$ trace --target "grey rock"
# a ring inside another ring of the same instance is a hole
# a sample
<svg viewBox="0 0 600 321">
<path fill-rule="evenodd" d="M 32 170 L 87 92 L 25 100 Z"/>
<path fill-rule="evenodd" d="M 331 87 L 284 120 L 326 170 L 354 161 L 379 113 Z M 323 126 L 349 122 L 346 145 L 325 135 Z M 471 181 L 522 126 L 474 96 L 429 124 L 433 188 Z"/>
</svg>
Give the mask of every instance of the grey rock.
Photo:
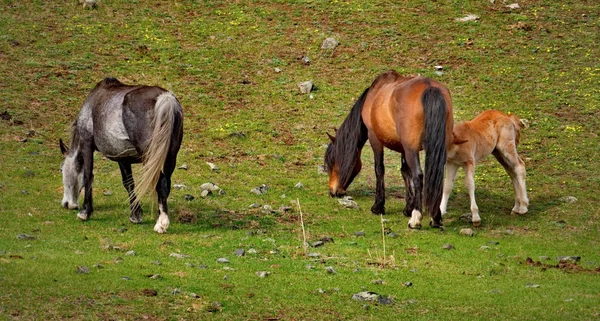
<svg viewBox="0 0 600 321">
<path fill-rule="evenodd" d="M 447 250 L 451 250 L 455 248 L 454 247 L 452 244 L 447 243 L 443 245 L 442 248 Z"/>
<path fill-rule="evenodd" d="M 551 258 L 547 256 L 540 256 L 539 255 L 538 260 L 543 261 L 548 260 Z"/>
<path fill-rule="evenodd" d="M 201 298 L 201 296 L 195 293 L 191 293 L 188 295 L 192 298 L 197 299 Z"/>
<path fill-rule="evenodd" d="M 324 245 L 325 243 L 322 241 L 318 241 L 314 242 L 310 245 L 313 247 L 319 247 Z"/>
<path fill-rule="evenodd" d="M 245 256 L 246 253 L 244 249 L 243 248 L 239 248 L 234 251 L 234 254 L 239 257 Z"/>
<path fill-rule="evenodd" d="M 80 274 L 89 274 L 90 272 L 89 268 L 86 266 L 78 266 L 77 269 L 77 273 Z"/>
<path fill-rule="evenodd" d="M 512 10 L 519 9 L 521 8 L 519 4 L 517 3 L 511 3 L 513 4 L 506 5 L 506 7 Z"/>
<path fill-rule="evenodd" d="M 177 295 L 181 293 L 181 290 L 179 288 L 175 288 L 172 290 L 172 294 L 175 295 Z"/>
<path fill-rule="evenodd" d="M 312 252 L 310 253 L 308 253 L 307 256 L 311 258 L 318 258 L 322 255 L 320 253 Z"/>
<path fill-rule="evenodd" d="M 189 194 L 185 194 L 184 196 L 184 200 L 187 201 L 191 201 L 195 199 L 195 197 Z"/>
<path fill-rule="evenodd" d="M 246 252 L 249 254 L 256 254 L 259 252 L 256 250 L 257 249 L 251 248 Z"/>
<path fill-rule="evenodd" d="M 184 170 L 188 170 L 188 165 L 186 164 L 184 164 L 180 166 L 177 168 Z"/>
<path fill-rule="evenodd" d="M 298 84 L 299 89 L 302 94 L 308 94 L 312 91 L 313 87 L 313 82 L 309 80 L 310 81 L 305 81 Z"/>
<path fill-rule="evenodd" d="M 182 190 L 187 188 L 188 187 L 182 184 L 174 184 L 173 187 L 176 190 Z"/>
<path fill-rule="evenodd" d="M 255 273 L 259 278 L 265 278 L 269 276 L 270 274 L 270 272 L 266 271 L 259 271 Z"/>
<path fill-rule="evenodd" d="M 331 37 L 327 38 L 322 42 L 321 49 L 335 49 L 339 44 L 339 42 L 334 38 Z"/>
<path fill-rule="evenodd" d="M 189 258 L 190 256 L 185 254 L 175 253 L 170 253 L 170 255 L 168 256 L 173 257 L 179 259 Z"/>
<path fill-rule="evenodd" d="M 113 194 L 112 191 L 108 190 L 104 190 L 103 193 L 104 196 L 111 196 Z"/>
<path fill-rule="evenodd" d="M 345 196 L 344 198 L 338 199 L 338 202 L 345 208 L 353 209 L 357 209 L 358 208 L 358 204 L 349 196 Z"/>
<path fill-rule="evenodd" d="M 133 280 L 129 277 L 127 276 L 121 276 L 121 278 L 119 279 L 127 281 Z"/>
<path fill-rule="evenodd" d="M 566 262 L 575 263 L 579 262 L 581 259 L 581 257 L 579 256 L 560 256 L 556 258 L 558 261 L 562 261 Z"/>
<path fill-rule="evenodd" d="M 252 205 L 251 203 L 248 207 L 252 209 L 253 208 L 257 208 L 261 207 L 261 205 L 257 203 L 253 203 Z"/>
<path fill-rule="evenodd" d="M 363 237 L 365 236 L 365 232 L 363 231 L 357 231 L 359 232 L 355 232 L 354 235 L 355 236 L 359 237 Z"/>
<path fill-rule="evenodd" d="M 209 190 L 202 190 L 200 195 L 201 195 L 202 198 L 206 198 L 209 195 L 213 193 Z"/>
<path fill-rule="evenodd" d="M 216 184 L 209 182 L 207 183 L 203 183 L 200 187 L 200 189 L 204 191 L 205 190 L 212 192 L 216 192 L 216 191 L 220 190 L 219 186 L 216 185 Z"/>
<path fill-rule="evenodd" d="M 460 18 L 456 18 L 455 21 L 460 22 L 470 22 L 477 21 L 481 18 L 480 17 L 474 14 L 469 14 L 465 16 Z"/>
<path fill-rule="evenodd" d="M 304 187 L 304 185 L 300 182 L 298 182 L 294 187 L 298 189 L 303 189 Z"/>
<path fill-rule="evenodd" d="M 159 274 L 153 274 L 149 276 L 149 278 L 154 280 L 161 279 L 162 279 L 162 276 Z"/>
<path fill-rule="evenodd" d="M 378 279 L 376 280 L 372 280 L 371 283 L 373 284 L 380 285 L 384 284 L 384 281 L 382 279 Z"/>
<path fill-rule="evenodd" d="M 162 265 L 162 262 L 160 261 L 152 261 L 152 264 L 156 265 L 160 265 L 158 266 Z"/>
<path fill-rule="evenodd" d="M 529 283 L 525 285 L 525 287 L 530 288 L 538 288 L 541 286 L 538 284 Z"/>
<path fill-rule="evenodd" d="M 102 264 L 98 263 L 96 265 L 95 263 L 93 267 L 97 268 L 98 269 L 103 269 L 104 267 Z"/>
<path fill-rule="evenodd" d="M 307 56 L 303 56 L 302 55 L 301 60 L 305 65 L 309 65 L 311 61 L 309 57 Z"/>
<path fill-rule="evenodd" d="M 26 240 L 32 240 L 36 239 L 36 237 L 31 235 L 25 234 L 18 234 L 17 237 L 17 239 Z"/>
<path fill-rule="evenodd" d="M 472 236 L 474 235 L 474 231 L 472 229 L 468 228 L 464 228 L 460 230 L 459 234 L 461 235 Z"/>
<path fill-rule="evenodd" d="M 217 263 L 220 263 L 224 264 L 229 263 L 229 260 L 226 258 L 218 258 L 217 261 Z"/>
<path fill-rule="evenodd" d="M 219 167 L 214 164 L 210 162 L 206 162 L 206 163 L 209 167 L 211 171 L 218 172 L 219 172 Z"/>
<path fill-rule="evenodd" d="M 492 248 L 488 246 L 483 245 L 485 246 L 481 246 L 480 249 L 481 250 L 488 250 Z"/>
<path fill-rule="evenodd" d="M 566 196 L 559 198 L 559 201 L 570 204 L 577 202 L 579 200 L 576 197 L 572 196 Z"/>
<path fill-rule="evenodd" d="M 135 256 L 136 254 L 137 253 L 133 250 L 129 250 L 131 251 L 127 251 L 125 254 L 125 255 L 130 256 Z"/>
<path fill-rule="evenodd" d="M 278 67 L 275 67 L 274 70 L 277 74 L 278 73 L 282 72 L 282 69 Z"/>
<path fill-rule="evenodd" d="M 352 297 L 353 300 L 359 301 L 363 301 L 381 304 L 384 305 L 388 305 L 393 304 L 393 301 L 389 298 L 370 291 L 365 291 L 354 294 Z"/>
<path fill-rule="evenodd" d="M 325 267 L 326 272 L 329 274 L 337 274 L 337 271 L 331 266 L 327 266 L 329 267 Z"/>
<path fill-rule="evenodd" d="M 269 188 L 266 184 L 262 184 L 261 186 L 251 189 L 251 192 L 257 195 L 261 195 L 265 194 L 268 190 Z"/>
<path fill-rule="evenodd" d="M 401 284 L 406 287 L 411 287 L 413 285 L 412 282 L 408 281 L 404 282 Z"/>
</svg>

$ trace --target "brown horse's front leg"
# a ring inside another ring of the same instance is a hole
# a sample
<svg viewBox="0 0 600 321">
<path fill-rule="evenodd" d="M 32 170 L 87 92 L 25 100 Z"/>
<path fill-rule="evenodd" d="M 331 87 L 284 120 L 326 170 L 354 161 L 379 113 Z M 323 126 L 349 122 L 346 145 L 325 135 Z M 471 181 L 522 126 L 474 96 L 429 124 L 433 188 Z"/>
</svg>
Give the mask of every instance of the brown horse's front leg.
<svg viewBox="0 0 600 321">
<path fill-rule="evenodd" d="M 81 151 L 83 159 L 83 169 L 84 191 L 84 200 L 82 210 L 77 214 L 77 218 L 83 221 L 88 220 L 91 215 L 93 211 L 92 189 L 93 177 L 93 155 L 94 151 L 93 146 L 89 143 L 82 143 Z"/>
<path fill-rule="evenodd" d="M 369 139 L 373 150 L 374 156 L 374 168 L 376 176 L 376 189 L 375 202 L 370 211 L 374 214 L 385 214 L 385 190 L 384 177 L 385 173 L 384 158 L 384 154 L 383 145 L 376 138 L 369 134 Z"/>
<path fill-rule="evenodd" d="M 411 172 L 406 161 L 404 154 L 402 154 L 401 161 L 401 171 L 405 184 L 405 200 L 406 204 L 402 214 L 407 217 L 411 217 L 412 211 L 414 207 L 414 185 L 412 179 Z"/>
</svg>

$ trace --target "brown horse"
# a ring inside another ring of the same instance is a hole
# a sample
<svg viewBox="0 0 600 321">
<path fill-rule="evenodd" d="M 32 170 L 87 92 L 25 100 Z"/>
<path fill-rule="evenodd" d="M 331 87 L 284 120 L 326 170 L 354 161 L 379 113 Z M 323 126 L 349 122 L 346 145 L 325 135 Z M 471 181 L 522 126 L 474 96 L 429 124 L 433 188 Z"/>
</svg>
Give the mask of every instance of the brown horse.
<svg viewBox="0 0 600 321">
<path fill-rule="evenodd" d="M 441 201 L 444 169 L 447 149 L 452 140 L 453 117 L 450 93 L 444 85 L 432 79 L 421 77 L 404 77 L 392 70 L 378 76 L 357 101 L 337 132 L 336 137 L 329 135 L 331 141 L 325 155 L 325 165 L 329 173 L 329 187 L 331 196 L 342 196 L 362 167 L 360 158 L 362 149 L 368 138 L 373 150 L 376 178 L 376 191 L 375 202 L 371 209 L 374 214 L 385 214 L 385 207 L 383 148 L 386 147 L 402 154 L 402 164 L 401 171 L 406 185 L 406 206 L 403 214 L 411 218 L 408 224 L 409 228 L 421 228 L 422 206 L 423 200 L 432 219 L 430 226 L 437 227 L 442 226 L 442 218 L 439 207 Z M 421 170 L 419 152 L 425 149 L 425 174 Z"/>
<path fill-rule="evenodd" d="M 458 124 L 453 131 L 454 138 L 463 142 L 459 144 L 453 143 L 449 148 L 446 166 L 447 174 L 444 186 L 442 201 L 440 207 L 441 213 L 445 215 L 448 202 L 458 167 L 465 167 L 465 183 L 470 197 L 473 226 L 478 226 L 481 221 L 474 194 L 474 172 L 476 163 L 491 153 L 505 169 L 511 178 L 515 193 L 515 204 L 512 211 L 518 214 L 525 214 L 528 210 L 529 201 L 527 195 L 525 180 L 526 173 L 523 160 L 518 155 L 517 148 L 520 138 L 520 129 L 526 124 L 514 114 L 508 115 L 496 110 L 487 110 L 472 120 Z"/>
</svg>

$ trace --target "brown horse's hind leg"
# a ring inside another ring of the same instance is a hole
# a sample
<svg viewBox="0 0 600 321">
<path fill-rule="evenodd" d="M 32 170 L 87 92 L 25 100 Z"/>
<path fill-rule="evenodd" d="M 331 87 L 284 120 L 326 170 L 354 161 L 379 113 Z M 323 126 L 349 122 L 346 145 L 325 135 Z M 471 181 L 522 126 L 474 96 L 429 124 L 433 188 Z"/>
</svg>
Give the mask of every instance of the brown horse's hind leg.
<svg viewBox="0 0 600 321">
<path fill-rule="evenodd" d="M 515 204 L 511 212 L 518 214 L 524 214 L 528 212 L 529 201 L 527 195 L 525 180 L 526 172 L 523 160 L 519 157 L 514 144 L 511 144 L 508 148 L 498 149 L 500 148 L 495 149 L 492 154 L 505 169 L 511 179 L 515 194 Z"/>
<path fill-rule="evenodd" d="M 371 212 L 375 214 L 385 214 L 385 190 L 384 177 L 385 173 L 384 160 L 384 153 L 383 146 L 380 141 L 375 138 L 374 135 L 369 135 L 370 143 L 373 151 L 374 157 L 374 166 L 376 177 L 376 188 L 375 203 L 371 208 Z"/>
<path fill-rule="evenodd" d="M 127 162 L 118 162 L 122 177 L 122 182 L 124 186 L 128 193 L 130 205 L 130 216 L 129 220 L 133 223 L 137 224 L 142 222 L 142 210 L 140 206 L 139 202 L 135 202 L 136 199 L 134 191 L 134 182 L 132 172 L 131 163 Z"/>
<path fill-rule="evenodd" d="M 412 207 L 411 218 L 408 223 L 408 228 L 421 228 L 422 210 L 422 201 L 423 179 L 423 175 L 420 163 L 418 151 L 405 150 L 405 157 L 406 163 L 410 172 L 410 176 L 412 179 L 412 188 L 414 195 L 410 204 L 407 199 L 407 207 Z"/>
<path fill-rule="evenodd" d="M 403 211 L 403 215 L 407 217 L 411 217 L 411 214 L 414 207 L 414 188 L 411 173 L 405 158 L 404 154 L 402 154 L 401 161 L 401 171 L 405 184 L 405 199 L 406 203 L 405 207 Z"/>
</svg>

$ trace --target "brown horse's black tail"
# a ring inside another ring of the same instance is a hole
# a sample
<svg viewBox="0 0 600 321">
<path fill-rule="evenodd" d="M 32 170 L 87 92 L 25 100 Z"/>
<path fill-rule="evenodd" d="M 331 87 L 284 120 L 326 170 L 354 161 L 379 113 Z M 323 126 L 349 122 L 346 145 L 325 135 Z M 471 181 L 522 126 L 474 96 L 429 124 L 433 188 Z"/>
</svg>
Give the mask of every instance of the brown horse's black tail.
<svg viewBox="0 0 600 321">
<path fill-rule="evenodd" d="M 443 186 L 444 168 L 447 156 L 446 145 L 446 110 L 447 106 L 443 95 L 439 88 L 430 86 L 424 92 L 422 96 L 422 101 L 425 117 L 424 125 L 425 129 L 425 138 L 424 142 L 425 156 L 424 199 L 425 204 L 430 216 L 433 218 L 432 226 L 441 225 L 441 216 L 439 208 L 443 190 Z"/>
</svg>

